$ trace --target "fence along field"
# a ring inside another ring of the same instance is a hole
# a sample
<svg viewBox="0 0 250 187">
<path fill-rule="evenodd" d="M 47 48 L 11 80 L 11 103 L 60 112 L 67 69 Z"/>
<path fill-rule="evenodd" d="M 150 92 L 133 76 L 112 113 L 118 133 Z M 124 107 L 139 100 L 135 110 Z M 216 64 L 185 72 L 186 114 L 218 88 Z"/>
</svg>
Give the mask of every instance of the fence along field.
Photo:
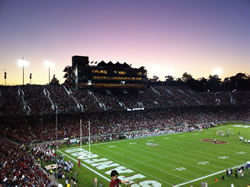
<svg viewBox="0 0 250 187">
<path fill-rule="evenodd" d="M 250 125 L 233 124 L 220 126 L 215 128 L 205 129 L 201 132 L 190 132 L 139 139 L 111 142 L 91 145 L 91 154 L 89 154 L 87 146 L 83 146 L 82 150 L 78 147 L 61 149 L 60 152 L 70 159 L 77 162 L 80 158 L 83 167 L 87 168 L 92 173 L 90 181 L 93 181 L 94 177 L 98 177 L 99 181 L 102 181 L 104 185 L 108 186 L 111 170 L 116 169 L 120 174 L 119 178 L 123 180 L 129 180 L 132 187 L 143 186 L 177 186 L 190 185 L 197 181 L 204 180 L 217 174 L 223 173 L 226 169 L 231 168 L 238 167 L 250 160 L 250 142 L 249 144 L 239 140 L 239 136 L 250 140 Z M 214 142 L 216 138 L 216 143 Z"/>
</svg>

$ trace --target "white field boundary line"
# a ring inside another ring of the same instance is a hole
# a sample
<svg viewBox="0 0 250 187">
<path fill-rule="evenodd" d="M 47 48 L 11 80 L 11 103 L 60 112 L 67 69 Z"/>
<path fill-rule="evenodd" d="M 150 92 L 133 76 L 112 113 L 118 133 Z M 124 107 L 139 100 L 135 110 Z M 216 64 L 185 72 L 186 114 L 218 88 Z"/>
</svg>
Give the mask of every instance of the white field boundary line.
<svg viewBox="0 0 250 187">
<path fill-rule="evenodd" d="M 108 181 L 110 181 L 110 179 L 101 174 L 93 169 L 82 163 L 80 163 L 82 166 L 88 169 L 98 175 L 104 179 Z M 57 151 L 71 159 L 77 163 L 78 163 L 78 161 L 72 157 L 66 154 L 59 150 Z"/>
<path fill-rule="evenodd" d="M 226 169 L 215 173 L 213 173 L 209 175 L 198 178 L 193 180 L 189 181 L 179 184 L 176 185 L 176 187 L 179 187 L 184 185 L 189 184 L 193 182 L 194 182 L 207 178 L 218 174 L 223 173 L 227 170 Z M 240 165 L 237 166 L 231 168 L 233 169 L 238 168 L 244 165 L 244 164 Z"/>
<path fill-rule="evenodd" d="M 125 140 L 118 140 L 109 142 L 99 143 L 91 144 L 91 146 L 96 146 L 105 144 L 120 143 L 125 142 L 123 141 L 136 140 L 134 139 L 127 139 Z M 65 150 L 68 149 L 66 150 L 78 148 L 79 147 L 80 149 L 80 146 L 74 146 L 72 147 L 68 147 L 60 149 L 61 150 Z M 82 147 L 87 147 L 90 145 L 86 144 L 88 145 L 82 145 Z"/>
<path fill-rule="evenodd" d="M 162 134 L 164 135 L 154 136 L 144 137 L 134 138 L 123 140 L 115 140 L 110 142 L 106 142 L 98 143 L 91 144 L 91 146 L 97 146 L 105 144 L 120 143 L 127 141 L 131 141 L 132 140 L 136 141 L 137 140 L 150 138 L 155 137 L 165 136 L 170 135 L 175 135 L 173 134 Z M 80 146 L 75 146 L 71 147 L 68 147 L 60 149 L 59 150 L 73 149 L 79 147 L 80 149 Z M 85 145 L 81 146 L 83 147 L 88 147 L 89 145 L 87 144 Z M 187 133 L 185 132 L 179 132 L 179 134 L 183 133 Z M 177 134 L 176 132 L 175 134 Z"/>
</svg>

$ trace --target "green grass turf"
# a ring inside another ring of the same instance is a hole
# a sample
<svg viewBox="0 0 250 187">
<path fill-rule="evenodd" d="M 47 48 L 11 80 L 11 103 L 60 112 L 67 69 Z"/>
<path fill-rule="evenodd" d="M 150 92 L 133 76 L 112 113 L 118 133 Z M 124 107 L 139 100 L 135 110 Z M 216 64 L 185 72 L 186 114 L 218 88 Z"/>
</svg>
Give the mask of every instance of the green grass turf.
<svg viewBox="0 0 250 187">
<path fill-rule="evenodd" d="M 215 128 L 205 129 L 201 132 L 192 132 L 180 133 L 169 135 L 158 136 L 140 139 L 110 142 L 103 144 L 95 144 L 91 145 L 91 150 L 92 154 L 97 154 L 99 159 L 101 158 L 105 158 L 118 164 L 134 171 L 132 174 L 125 173 L 120 175 L 129 176 L 137 174 L 143 174 L 146 178 L 132 181 L 137 182 L 145 180 L 154 180 L 162 184 L 162 186 L 172 186 L 175 184 L 179 184 L 212 174 L 236 166 L 247 163 L 245 162 L 250 160 L 250 144 L 246 144 L 239 141 L 239 134 L 245 138 L 250 139 L 250 128 L 234 127 L 235 124 L 229 124 L 227 125 L 219 126 Z M 240 178 L 236 179 L 233 175 L 229 180 L 225 175 L 225 172 L 214 176 L 184 185 L 185 186 L 200 186 L 201 181 L 207 181 L 210 186 L 220 187 L 229 186 L 233 183 L 237 186 L 247 186 L 250 180 L 250 171 L 245 172 L 244 178 Z M 103 178 L 83 167 L 77 168 L 77 162 L 74 166 L 78 171 L 79 186 L 93 186 L 95 177 L 106 186 L 109 186 L 109 182 Z M 225 130 L 229 128 L 234 132 L 228 137 L 216 136 L 216 130 Z M 82 162 L 84 164 L 93 169 L 105 177 L 109 178 L 111 177 L 104 172 L 115 168 L 113 167 L 99 170 L 89 164 Z M 201 139 L 215 139 L 228 142 L 225 144 L 218 144 L 202 142 Z M 67 155 L 77 160 L 78 158 L 64 151 L 72 149 L 72 147 L 68 148 L 65 147 L 58 150 L 62 153 L 66 154 L 65 159 L 69 159 L 66 156 Z M 156 146 L 149 146 L 145 144 L 148 143 L 159 144 Z M 223 174 L 226 178 L 223 182 L 220 179 Z M 86 150 L 88 150 L 88 144 L 82 147 Z M 203 165 L 198 162 L 206 162 L 207 164 Z M 219 182 L 215 182 L 215 178 L 219 178 Z M 224 159 L 220 158 L 219 157 L 228 156 Z M 241 152 L 245 152 L 242 154 L 238 154 Z"/>
</svg>

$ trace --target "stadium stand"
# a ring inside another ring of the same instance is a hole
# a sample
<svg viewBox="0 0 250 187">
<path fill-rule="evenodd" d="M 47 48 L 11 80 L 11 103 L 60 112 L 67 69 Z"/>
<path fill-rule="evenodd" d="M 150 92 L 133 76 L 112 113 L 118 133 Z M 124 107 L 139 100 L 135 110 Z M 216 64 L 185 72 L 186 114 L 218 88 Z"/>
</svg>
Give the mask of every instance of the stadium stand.
<svg viewBox="0 0 250 187">
<path fill-rule="evenodd" d="M 34 114 L 38 115 L 42 113 L 51 114 L 57 106 L 57 113 L 91 112 L 100 111 L 112 111 L 132 109 L 152 109 L 167 108 L 173 106 L 177 107 L 188 106 L 222 106 L 245 105 L 250 104 L 250 92 L 220 92 L 216 93 L 204 92 L 201 93 L 193 91 L 186 87 L 170 87 L 158 85 L 150 86 L 145 89 L 124 89 L 120 90 L 116 89 L 112 90 L 96 90 L 84 89 L 82 90 L 68 89 L 64 86 L 54 85 L 45 86 L 27 85 L 28 86 L 12 87 L 0 87 L 2 97 L 1 98 L 1 115 L 20 114 Z"/>
<path fill-rule="evenodd" d="M 140 89 L 128 89 L 124 88 L 120 89 L 79 89 L 67 88 L 62 85 L 48 85 L 44 86 L 36 85 L 28 85 L 24 86 L 0 86 L 0 109 L 1 121 L 0 125 L 1 129 L 0 134 L 1 138 L 0 155 L 1 173 L 0 184 L 26 186 L 23 184 L 34 184 L 40 186 L 47 186 L 53 183 L 47 175 L 34 161 L 34 159 L 40 159 L 45 151 L 47 156 L 42 158 L 48 161 L 53 160 L 55 156 L 53 151 L 49 150 L 50 145 L 47 142 L 58 140 L 79 138 L 79 121 L 83 118 L 83 141 L 88 142 L 88 122 L 91 122 L 91 131 L 92 141 L 107 141 L 124 137 L 132 138 L 139 136 L 146 136 L 163 132 L 168 133 L 187 131 L 198 128 L 197 124 L 204 124 L 215 123 L 219 121 L 237 120 L 250 121 L 250 92 L 220 92 L 216 93 L 208 92 L 197 92 L 186 87 L 177 87 L 161 85 L 151 85 L 146 88 Z M 22 145 L 29 145 L 32 143 L 41 143 L 46 142 L 46 144 L 34 147 L 29 154 Z M 55 121 L 56 115 L 58 120 L 58 128 L 56 136 L 56 126 Z M 13 141 L 19 144 L 10 143 L 10 141 Z"/>
<path fill-rule="evenodd" d="M 26 86 L 22 86 L 22 88 L 24 92 L 24 99 L 27 103 L 29 106 L 31 110 L 31 114 L 38 114 L 42 112 L 45 113 L 51 113 L 52 111 L 52 106 L 46 94 L 45 90 L 43 86 L 32 85 L 28 85 Z"/>
<path fill-rule="evenodd" d="M 53 184 L 45 172 L 41 170 L 39 166 L 35 163 L 33 158 L 24 150 L 24 148 L 19 146 L 15 144 L 1 139 L 0 154 L 1 155 L 0 160 L 1 165 L 0 170 L 1 175 L 0 176 L 0 180 L 2 185 L 5 186 L 41 186 L 43 187 L 48 186 Z"/>
<path fill-rule="evenodd" d="M 198 124 L 228 120 L 249 120 L 249 112 L 243 107 L 238 107 L 234 108 L 221 106 L 217 107 L 187 107 L 152 110 L 131 112 L 127 111 L 100 112 L 80 114 L 81 115 L 62 114 L 58 115 L 58 139 L 74 137 L 79 137 L 79 120 L 83 118 L 83 136 L 88 136 L 88 121 L 91 121 L 91 136 L 103 135 L 107 135 L 123 133 L 144 130 L 148 130 L 153 131 L 158 129 L 167 130 L 174 130 L 179 127 L 184 128 L 186 123 L 190 128 Z M 7 135 L 7 137 L 20 143 L 24 143 L 48 141 L 55 140 L 56 136 L 55 115 L 50 115 L 48 116 L 31 116 L 19 118 L 10 117 L 12 119 L 5 118 L 5 122 L 1 125 L 3 130 L 1 133 L 2 136 Z"/>
</svg>

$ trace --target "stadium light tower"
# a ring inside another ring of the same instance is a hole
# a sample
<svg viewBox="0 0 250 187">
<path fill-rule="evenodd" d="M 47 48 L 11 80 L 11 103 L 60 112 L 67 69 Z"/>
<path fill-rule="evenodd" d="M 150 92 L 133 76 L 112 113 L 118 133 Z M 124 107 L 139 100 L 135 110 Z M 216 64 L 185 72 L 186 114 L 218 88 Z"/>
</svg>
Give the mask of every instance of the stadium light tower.
<svg viewBox="0 0 250 187">
<path fill-rule="evenodd" d="M 45 67 L 48 68 L 49 84 L 50 82 L 50 68 L 52 68 L 56 65 L 54 64 L 56 63 L 46 60 L 44 62 Z"/>
<path fill-rule="evenodd" d="M 30 83 L 31 85 L 32 74 L 31 72 L 29 77 L 30 79 Z"/>
<path fill-rule="evenodd" d="M 5 84 L 6 87 L 6 85 L 7 73 L 5 69 L 4 72 L 5 70 L 4 74 Z"/>
<path fill-rule="evenodd" d="M 223 73 L 223 69 L 218 67 L 216 68 L 214 68 L 211 73 L 212 73 L 213 77 L 215 75 L 219 76 Z"/>
<path fill-rule="evenodd" d="M 23 68 L 23 86 L 24 84 L 24 67 L 28 67 L 30 63 L 29 61 L 24 60 L 23 56 L 22 59 L 18 59 L 17 64 L 18 62 L 18 66 Z"/>
</svg>

